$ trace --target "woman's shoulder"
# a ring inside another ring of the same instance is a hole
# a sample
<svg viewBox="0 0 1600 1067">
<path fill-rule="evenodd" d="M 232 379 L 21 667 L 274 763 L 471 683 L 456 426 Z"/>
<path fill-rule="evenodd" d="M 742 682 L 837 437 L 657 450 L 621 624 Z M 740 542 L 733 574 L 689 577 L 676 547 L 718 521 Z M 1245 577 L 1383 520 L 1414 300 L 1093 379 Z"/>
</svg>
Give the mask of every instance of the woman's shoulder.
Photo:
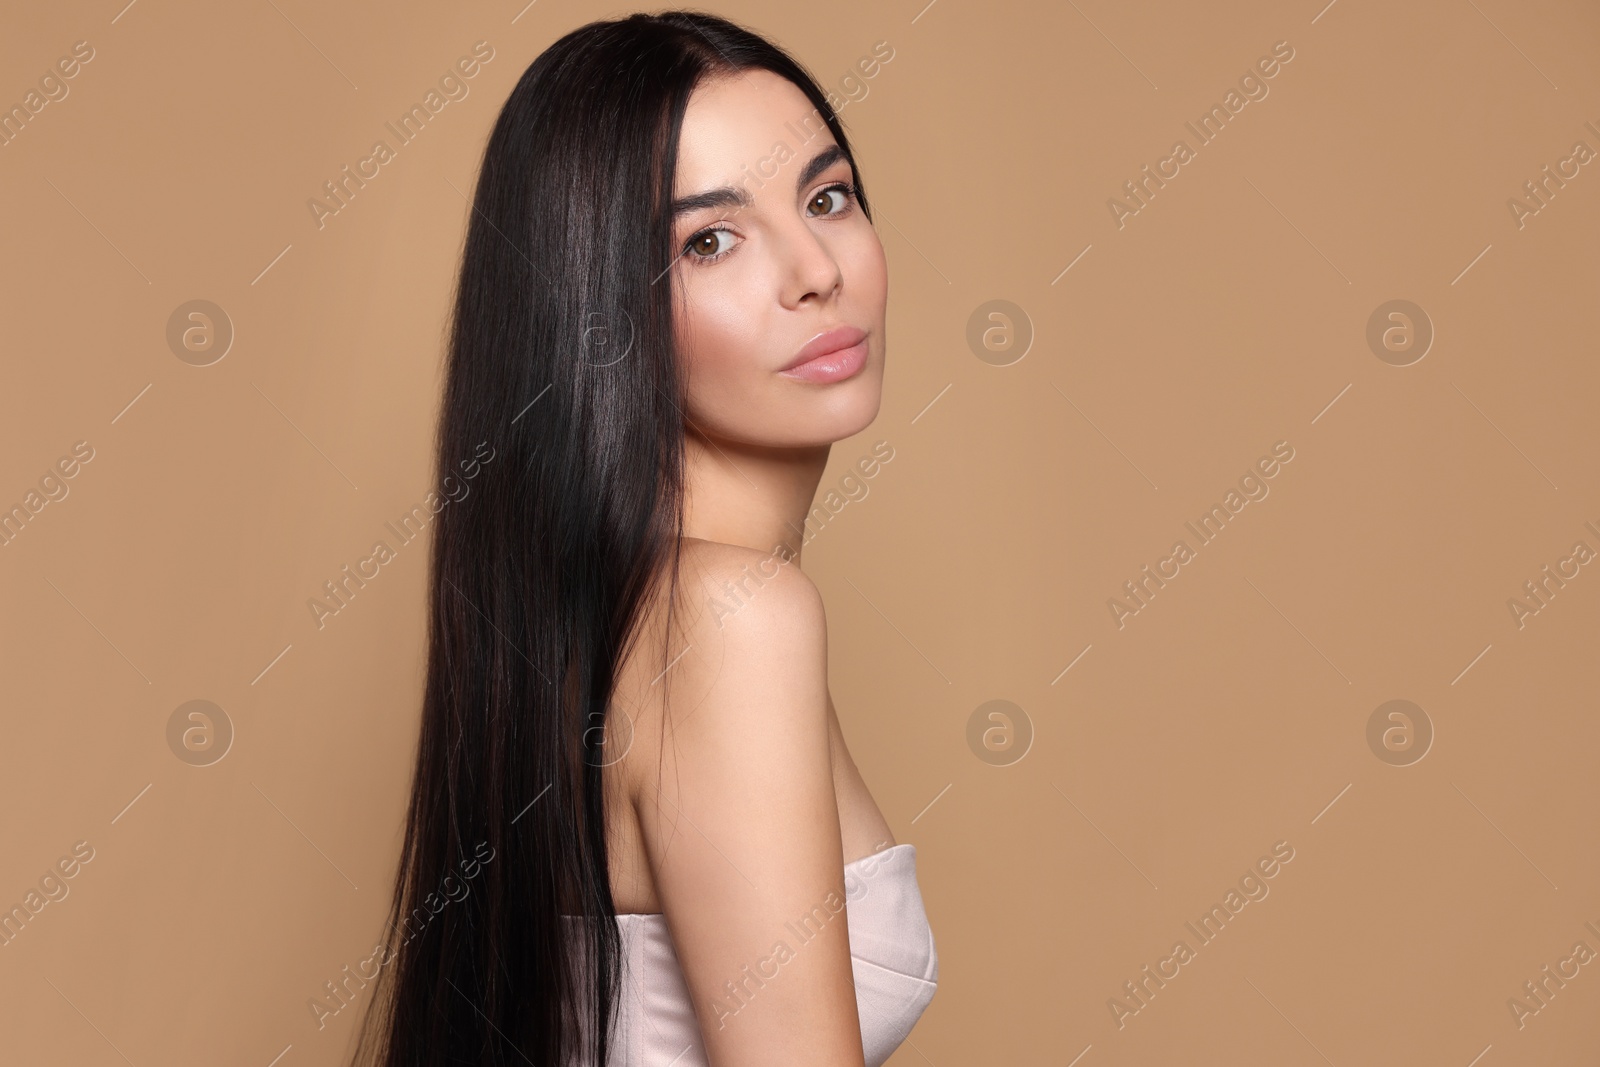
<svg viewBox="0 0 1600 1067">
<path fill-rule="evenodd" d="M 798 566 L 779 555 L 727 543 L 685 538 L 680 555 L 677 593 L 668 637 L 658 599 L 645 640 L 635 650 L 646 658 L 633 674 L 633 705 L 651 718 L 664 712 L 679 740 L 727 726 L 728 717 L 747 717 L 756 708 L 771 727 L 775 718 L 792 720 L 780 725 L 803 728 L 828 722 L 826 614 L 819 589 Z"/>
<path fill-rule="evenodd" d="M 736 544 L 684 537 L 680 554 L 680 604 L 684 610 L 686 628 L 707 640 L 737 637 L 736 647 L 745 647 L 807 627 L 820 630 L 826 627 L 825 609 L 819 588 L 790 557 L 777 550 L 766 552 Z"/>
<path fill-rule="evenodd" d="M 706 541 L 686 541 L 680 559 L 680 586 L 671 638 L 663 644 L 659 628 L 634 651 L 644 657 L 633 665 L 623 705 L 630 718 L 631 737 L 622 770 L 645 853 L 662 804 L 669 824 L 681 805 L 691 803 L 693 824 L 729 844 L 771 833 L 771 826 L 759 821 L 746 826 L 729 814 L 714 815 L 698 806 L 716 797 L 712 807 L 742 807 L 733 801 L 753 789 L 772 798 L 791 792 L 808 797 L 804 824 L 837 819 L 830 747 L 825 617 L 818 588 L 799 568 L 759 552 L 742 546 Z"/>
<path fill-rule="evenodd" d="M 775 1041 L 787 1018 L 803 1028 L 856 1022 L 851 992 L 852 965 L 848 925 L 817 919 L 843 913 L 842 845 L 832 759 L 821 599 L 814 584 L 797 568 L 741 546 L 690 542 L 682 555 L 681 580 L 693 608 L 671 647 L 675 663 L 668 672 L 670 721 L 661 750 L 644 750 L 633 800 L 640 853 L 680 966 L 685 1005 L 692 1002 L 709 1039 L 727 1013 L 719 1002 L 729 977 L 770 951 L 785 916 L 808 916 L 806 978 L 769 984 L 761 996 L 765 1023 L 738 1021 L 747 1044 L 768 1032 Z M 840 1044 L 862 1043 L 857 1031 Z"/>
<path fill-rule="evenodd" d="M 793 560 L 792 554 L 781 548 L 765 551 L 742 545 L 688 536 L 680 538 L 680 559 L 683 569 L 710 572 L 726 577 L 746 571 L 772 577 L 784 572 L 811 581 Z"/>
</svg>

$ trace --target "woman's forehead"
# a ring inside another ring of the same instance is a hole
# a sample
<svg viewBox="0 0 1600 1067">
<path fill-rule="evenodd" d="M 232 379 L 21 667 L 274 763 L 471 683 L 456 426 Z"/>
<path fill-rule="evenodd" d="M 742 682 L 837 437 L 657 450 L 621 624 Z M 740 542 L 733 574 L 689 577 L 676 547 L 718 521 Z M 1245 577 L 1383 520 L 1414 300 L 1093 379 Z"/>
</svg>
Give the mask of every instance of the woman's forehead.
<svg viewBox="0 0 1600 1067">
<path fill-rule="evenodd" d="M 770 168 L 773 157 L 808 158 L 835 141 L 807 96 L 789 80 L 764 69 L 711 78 L 696 87 L 688 103 L 680 136 L 674 196 L 688 195 L 722 185 L 737 185 L 759 171 Z"/>
</svg>

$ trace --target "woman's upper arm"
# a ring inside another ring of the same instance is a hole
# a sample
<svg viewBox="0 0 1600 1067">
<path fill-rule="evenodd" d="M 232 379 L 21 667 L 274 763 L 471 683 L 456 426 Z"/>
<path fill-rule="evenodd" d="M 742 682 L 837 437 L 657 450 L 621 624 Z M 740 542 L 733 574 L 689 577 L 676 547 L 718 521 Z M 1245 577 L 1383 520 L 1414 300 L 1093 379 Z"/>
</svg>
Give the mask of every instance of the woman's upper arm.
<svg viewBox="0 0 1600 1067">
<path fill-rule="evenodd" d="M 825 616 L 819 591 L 797 567 L 767 563 L 778 572 L 758 587 L 741 568 L 762 558 L 759 553 L 724 546 L 686 586 L 691 610 L 700 594 L 721 592 L 728 577 L 744 583 L 738 610 L 723 590 L 723 609 L 695 611 L 683 634 L 692 645 L 672 673 L 661 769 L 639 793 L 640 823 L 653 878 L 713 1067 L 863 1064 L 846 916 L 841 837 L 830 761 Z"/>
</svg>

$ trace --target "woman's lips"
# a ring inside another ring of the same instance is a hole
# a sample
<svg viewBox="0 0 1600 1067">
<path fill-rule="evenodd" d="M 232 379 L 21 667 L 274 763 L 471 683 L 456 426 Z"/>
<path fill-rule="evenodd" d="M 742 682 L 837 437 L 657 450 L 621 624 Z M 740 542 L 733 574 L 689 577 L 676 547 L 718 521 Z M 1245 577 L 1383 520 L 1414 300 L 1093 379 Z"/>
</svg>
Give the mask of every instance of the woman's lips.
<svg viewBox="0 0 1600 1067">
<path fill-rule="evenodd" d="M 802 354 L 812 351 L 819 351 L 814 355 L 800 360 L 778 373 L 801 380 L 822 383 L 842 381 L 856 375 L 866 364 L 868 342 L 866 333 L 853 327 L 841 327 L 818 336 L 802 350 Z"/>
<path fill-rule="evenodd" d="M 856 345 L 820 356 L 780 372 L 784 375 L 812 382 L 827 383 L 845 380 L 857 374 L 866 364 L 868 342 L 864 339 Z"/>
</svg>

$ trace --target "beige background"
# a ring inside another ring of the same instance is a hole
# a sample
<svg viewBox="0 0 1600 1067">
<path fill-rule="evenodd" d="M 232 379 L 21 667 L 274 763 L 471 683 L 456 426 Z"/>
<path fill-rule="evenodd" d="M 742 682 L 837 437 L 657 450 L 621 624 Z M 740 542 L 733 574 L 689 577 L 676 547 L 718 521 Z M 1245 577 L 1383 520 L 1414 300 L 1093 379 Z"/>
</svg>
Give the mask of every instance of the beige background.
<svg viewBox="0 0 1600 1067">
<path fill-rule="evenodd" d="M 1579 2 L 1025 4 L 718 6 L 781 41 L 833 87 L 881 40 L 895 52 L 844 108 L 891 264 L 890 361 L 879 422 L 835 448 L 825 487 L 884 439 L 895 456 L 815 537 L 805 561 L 829 603 L 834 694 L 853 752 L 900 840 L 912 842 L 941 960 L 940 991 L 894 1064 L 1394 1064 L 1590 1064 L 1600 1049 L 1600 963 L 1588 963 L 1519 1027 L 1507 1003 L 1583 943 L 1600 953 L 1596 692 L 1600 566 L 1587 565 L 1519 629 L 1507 602 L 1581 540 L 1600 551 L 1595 349 L 1600 163 L 1590 162 L 1519 228 L 1507 203 L 1581 141 L 1600 152 L 1600 14 Z M 5 1060 L 17 1063 L 335 1065 L 346 1052 L 356 1010 L 317 1026 L 307 1001 L 372 950 L 389 888 L 419 708 L 426 542 L 412 543 L 319 631 L 306 603 L 427 493 L 444 319 L 481 142 L 525 65 L 560 33 L 619 10 L 559 2 L 462 5 L 112 3 L 12 6 L 0 44 L 0 104 L 19 102 L 82 39 L 95 55 L 0 153 L 5 388 L 0 393 L 0 506 L 16 505 L 79 440 L 95 455 L 0 554 L 5 691 L 0 906 L 18 904 L 79 840 L 94 856 L 0 954 Z M 481 39 L 495 58 L 320 230 L 307 203 Z M 1121 629 L 1107 602 L 1157 560 L 1279 440 L 1295 457 Z M 1367 345 L 1368 317 L 1395 298 L 1420 305 L 1437 334 L 1421 361 L 1394 367 Z M 218 704 L 236 731 L 225 759 L 192 767 L 168 746 L 174 710 L 196 698 Z M 219 305 L 236 334 L 220 362 L 190 366 L 166 342 L 168 318 L 197 298 Z M 1420 706 L 1435 735 L 1422 760 L 1396 767 L 1368 746 L 1368 719 L 1395 698 Z M 1186 131 L 1280 40 L 1295 54 L 1210 145 Z M 1212 944 L 1186 931 L 1279 841 L 1295 853 Z M 977 358 L 966 333 L 991 299 L 1020 307 L 1032 347 L 1006 367 Z M 1106 203 L 1182 137 L 1196 157 L 1119 229 Z M 1196 955 L 1120 1028 L 1107 1003 L 1182 938 Z M 968 722 L 991 699 L 1016 703 L 1009 750 L 968 746 Z"/>
</svg>

